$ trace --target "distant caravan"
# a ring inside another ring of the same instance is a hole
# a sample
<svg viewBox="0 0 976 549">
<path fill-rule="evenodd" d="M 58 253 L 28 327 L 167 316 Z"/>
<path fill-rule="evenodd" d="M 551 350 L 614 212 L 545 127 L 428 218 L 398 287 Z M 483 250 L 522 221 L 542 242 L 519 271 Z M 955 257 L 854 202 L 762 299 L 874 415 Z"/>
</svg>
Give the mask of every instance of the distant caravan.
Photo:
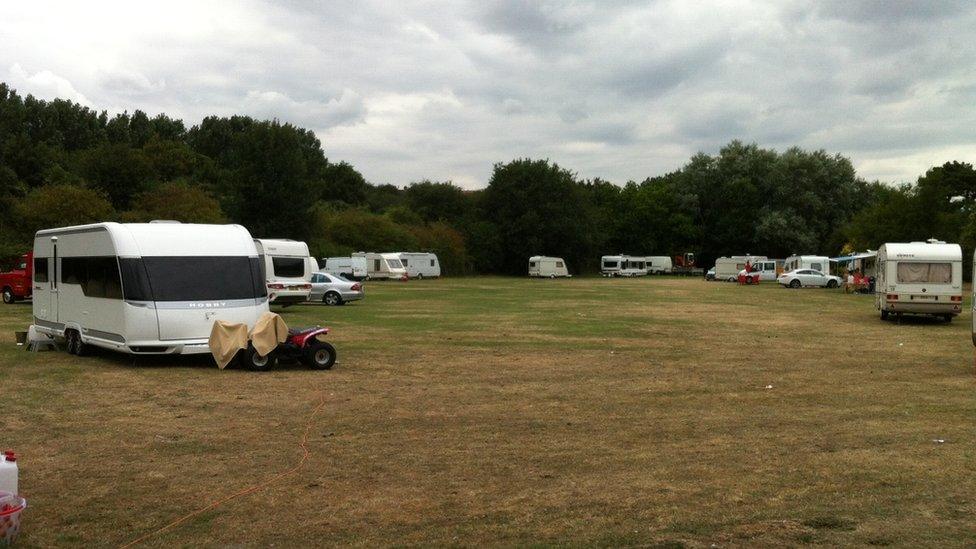
<svg viewBox="0 0 976 549">
<path fill-rule="evenodd" d="M 887 243 L 878 248 L 877 259 L 876 305 L 882 320 L 893 316 L 899 317 L 904 314 L 939 316 L 948 322 L 961 313 L 962 303 L 962 252 L 959 244 L 950 244 L 930 238 L 927 242 L 897 243 Z"/>
<path fill-rule="evenodd" d="M 529 258 L 528 273 L 528 277 L 547 278 L 553 279 L 558 278 L 569 278 L 573 275 L 570 275 L 563 259 L 556 257 L 534 256 Z"/>
<path fill-rule="evenodd" d="M 636 257 L 625 255 L 610 255 L 601 257 L 601 275 L 608 277 L 632 277 L 643 276 L 647 274 L 646 259 L 642 256 Z"/>
<path fill-rule="evenodd" d="M 783 267 L 783 272 L 789 272 L 801 269 L 807 269 L 817 271 L 826 274 L 830 274 L 830 258 L 825 256 L 807 255 L 794 255 L 788 257 L 784 260 Z"/>
<path fill-rule="evenodd" d="M 309 255 L 307 243 L 285 239 L 255 239 L 255 244 L 261 259 L 267 285 L 270 303 L 287 307 L 294 304 L 308 301 L 312 287 L 311 276 L 317 269 L 318 265 Z"/>
<path fill-rule="evenodd" d="M 403 267 L 406 271 L 409 278 L 436 278 L 441 276 L 441 269 L 437 255 L 433 253 L 417 252 L 400 252 L 396 254 L 399 258 Z"/>
<path fill-rule="evenodd" d="M 408 274 L 401 261 L 398 253 L 386 253 L 358 252 L 352 254 L 352 259 L 363 258 L 366 260 L 367 278 L 372 280 L 379 279 L 408 280 Z"/>
<path fill-rule="evenodd" d="M 267 292 L 256 247 L 247 229 L 238 225 L 209 225 L 163 222 L 140 224 L 101 223 L 37 231 L 34 241 L 34 275 L 33 324 L 38 332 L 66 340 L 68 353 L 83 355 L 92 346 L 133 354 L 210 353 L 208 341 L 214 322 L 221 320 L 253 326 L 263 312 L 268 311 Z"/>
</svg>

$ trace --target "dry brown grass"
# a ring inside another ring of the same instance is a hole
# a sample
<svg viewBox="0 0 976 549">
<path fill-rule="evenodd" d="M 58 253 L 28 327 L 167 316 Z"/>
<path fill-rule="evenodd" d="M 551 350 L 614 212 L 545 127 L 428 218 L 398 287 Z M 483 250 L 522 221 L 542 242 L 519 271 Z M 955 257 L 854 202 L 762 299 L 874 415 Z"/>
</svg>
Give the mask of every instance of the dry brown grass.
<svg viewBox="0 0 976 549">
<path fill-rule="evenodd" d="M 0 361 L 5 409 L 2 444 L 22 452 L 22 488 L 31 505 L 25 516 L 24 546 L 117 545 L 132 540 L 219 496 L 245 488 L 292 465 L 302 455 L 297 445 L 309 413 L 321 398 L 327 403 L 310 431 L 311 457 L 304 470 L 257 494 L 237 499 L 150 540 L 146 545 L 498 545 L 529 544 L 689 546 L 902 545 L 968 545 L 976 525 L 973 352 L 966 314 L 951 325 L 927 322 L 881 323 L 869 298 L 833 292 L 751 288 L 681 279 L 539 281 L 480 278 L 370 285 L 367 301 L 339 308 L 297 307 L 284 312 L 290 324 L 324 323 L 333 326 L 341 364 L 327 373 L 288 367 L 266 374 L 218 370 L 204 360 L 142 359 L 106 354 L 80 360 L 61 353 L 24 354 L 11 345 L 13 329 L 29 321 L 29 307 L 3 307 Z"/>
</svg>

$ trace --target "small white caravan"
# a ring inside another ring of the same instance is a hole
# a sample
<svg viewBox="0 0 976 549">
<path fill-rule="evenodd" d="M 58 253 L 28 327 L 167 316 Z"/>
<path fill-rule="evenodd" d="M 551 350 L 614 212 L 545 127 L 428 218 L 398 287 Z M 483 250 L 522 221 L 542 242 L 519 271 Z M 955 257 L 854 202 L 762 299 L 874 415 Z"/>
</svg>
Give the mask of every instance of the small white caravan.
<svg viewBox="0 0 976 549">
<path fill-rule="evenodd" d="M 529 258 L 528 275 L 531 277 L 543 277 L 552 278 L 563 277 L 567 278 L 571 277 L 563 259 L 556 257 L 534 256 Z"/>
<path fill-rule="evenodd" d="M 626 255 L 609 255 L 601 257 L 601 275 L 611 277 L 630 277 L 643 276 L 647 274 L 645 257 L 634 257 Z"/>
<path fill-rule="evenodd" d="M 825 256 L 807 255 L 794 255 L 786 258 L 783 267 L 784 272 L 789 272 L 801 269 L 808 269 L 818 271 L 825 274 L 830 274 L 830 258 Z"/>
<path fill-rule="evenodd" d="M 399 252 L 397 255 L 410 278 L 435 278 L 441 276 L 441 270 L 438 258 L 435 253 L 411 252 Z"/>
<path fill-rule="evenodd" d="M 254 325 L 260 315 L 268 310 L 267 294 L 256 247 L 247 229 L 238 225 L 209 225 L 168 222 L 139 224 L 101 223 L 37 231 L 34 241 L 34 280 L 33 320 L 36 331 L 67 340 L 68 352 L 81 355 L 89 345 L 135 354 L 206 353 L 210 351 L 208 341 L 213 323 L 218 320 Z"/>
<path fill-rule="evenodd" d="M 287 306 L 297 303 L 308 301 L 311 290 L 311 274 L 308 247 L 305 242 L 283 239 L 255 239 L 254 241 L 263 266 L 270 302 L 279 305 Z"/>
<path fill-rule="evenodd" d="M 671 257 L 665 256 L 649 256 L 644 258 L 648 274 L 671 274 L 673 267 L 673 265 Z"/>
<path fill-rule="evenodd" d="M 367 261 L 365 257 L 331 257 L 322 259 L 325 265 L 324 272 L 337 276 L 341 276 L 350 280 L 365 280 L 368 276 Z"/>
<path fill-rule="evenodd" d="M 398 254 L 394 253 L 357 252 L 351 255 L 354 258 L 365 258 L 367 266 L 367 278 L 372 279 L 384 279 L 407 280 L 408 276 L 406 269 L 403 266 Z"/>
<path fill-rule="evenodd" d="M 962 300 L 962 253 L 959 245 L 931 239 L 926 242 L 898 243 L 887 243 L 881 246 L 877 253 L 876 306 L 883 320 L 890 315 L 921 314 L 940 316 L 949 321 L 961 312 Z"/>
<path fill-rule="evenodd" d="M 715 275 L 715 280 L 733 282 L 737 281 L 739 272 L 745 269 L 746 263 L 754 263 L 758 261 L 766 261 L 768 257 L 764 256 L 745 255 L 741 256 L 721 257 L 717 259 L 714 267 Z"/>
</svg>

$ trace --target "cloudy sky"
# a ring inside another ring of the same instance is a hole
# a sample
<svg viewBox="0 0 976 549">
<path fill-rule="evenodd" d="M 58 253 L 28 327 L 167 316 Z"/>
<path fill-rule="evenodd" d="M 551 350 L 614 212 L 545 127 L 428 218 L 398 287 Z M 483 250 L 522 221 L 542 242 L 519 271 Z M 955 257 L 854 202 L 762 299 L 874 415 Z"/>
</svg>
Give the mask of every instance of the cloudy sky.
<svg viewBox="0 0 976 549">
<path fill-rule="evenodd" d="M 164 112 L 194 125 L 205 115 L 242 113 L 289 122 L 315 130 L 330 160 L 349 160 L 372 182 L 402 185 L 419 179 L 448 180 L 469 188 L 486 185 L 493 163 L 520 157 L 549 158 L 587 178 L 600 176 L 620 184 L 680 168 L 695 151 L 713 152 L 733 138 L 783 150 L 792 145 L 841 153 L 851 158 L 864 178 L 893 182 L 912 181 L 927 168 L 950 160 L 976 161 L 976 2 L 900 0 L 726 1 L 577 2 L 461 0 L 440 3 L 387 1 L 271 2 L 198 2 L 17 2 L 5 6 L 0 22 L 0 78 L 19 90 L 42 98 L 65 97 L 100 110 Z"/>
</svg>

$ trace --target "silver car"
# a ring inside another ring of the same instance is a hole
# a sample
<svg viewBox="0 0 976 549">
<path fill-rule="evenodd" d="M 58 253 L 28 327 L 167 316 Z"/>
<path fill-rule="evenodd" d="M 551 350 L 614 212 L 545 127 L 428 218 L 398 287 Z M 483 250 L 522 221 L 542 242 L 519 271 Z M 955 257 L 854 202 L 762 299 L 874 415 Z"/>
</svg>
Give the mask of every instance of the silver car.
<svg viewBox="0 0 976 549">
<path fill-rule="evenodd" d="M 309 301 L 320 301 L 328 305 L 340 305 L 350 301 L 363 299 L 365 295 L 363 284 L 359 282 L 351 281 L 341 276 L 320 272 L 312 273 L 311 282 L 312 288 Z"/>
<path fill-rule="evenodd" d="M 817 287 L 836 288 L 840 285 L 841 281 L 840 277 L 825 274 L 819 271 L 808 269 L 801 269 L 784 273 L 776 279 L 781 285 L 793 288 L 808 287 Z"/>
</svg>

